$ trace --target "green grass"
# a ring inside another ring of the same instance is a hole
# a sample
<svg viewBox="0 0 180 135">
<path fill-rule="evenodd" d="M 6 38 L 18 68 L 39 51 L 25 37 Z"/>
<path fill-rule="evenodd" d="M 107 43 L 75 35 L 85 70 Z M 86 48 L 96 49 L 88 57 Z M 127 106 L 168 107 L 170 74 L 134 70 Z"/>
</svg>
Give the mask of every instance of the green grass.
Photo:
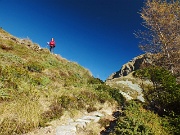
<svg viewBox="0 0 180 135">
<path fill-rule="evenodd" d="M 19 134 L 26 133 L 38 127 L 42 126 L 46 126 L 50 121 L 58 119 L 67 111 L 70 112 L 76 112 L 76 110 L 85 110 L 89 112 L 95 111 L 101 108 L 96 105 L 99 104 L 103 105 L 106 101 L 114 104 L 121 101 L 120 97 L 112 95 L 113 91 L 102 82 L 103 81 L 98 81 L 92 77 L 91 72 L 78 64 L 78 63 L 69 61 L 63 58 L 59 55 L 54 55 L 50 53 L 48 49 L 38 49 L 38 45 L 34 43 L 28 39 L 21 40 L 0 29 L 0 97 L 0 135 L 4 135 Z"/>
</svg>

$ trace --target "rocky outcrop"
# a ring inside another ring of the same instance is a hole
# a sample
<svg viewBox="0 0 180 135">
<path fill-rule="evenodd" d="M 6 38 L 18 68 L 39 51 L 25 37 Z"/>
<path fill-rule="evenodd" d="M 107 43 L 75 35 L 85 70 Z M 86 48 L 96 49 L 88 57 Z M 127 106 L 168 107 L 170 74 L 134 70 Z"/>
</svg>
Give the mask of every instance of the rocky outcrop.
<svg viewBox="0 0 180 135">
<path fill-rule="evenodd" d="M 132 72 L 138 69 L 140 69 L 140 67 L 144 64 L 152 64 L 152 59 L 153 55 L 149 53 L 145 54 L 143 54 L 136 57 L 131 60 L 122 66 L 120 70 L 110 75 L 107 79 L 107 80 L 111 80 L 115 78 L 120 78 L 118 77 L 126 76 Z"/>
<path fill-rule="evenodd" d="M 21 39 L 14 36 L 8 33 L 4 30 L 1 28 L 0 29 L 0 37 L 2 40 L 6 40 L 11 42 L 17 44 L 23 45 L 29 48 L 30 49 L 34 50 L 35 51 L 40 51 L 45 50 L 41 48 L 40 45 L 37 44 L 32 42 L 28 37 L 26 38 Z M 1 44 L 1 40 L 0 43 L 0 45 L 3 46 L 0 48 L 4 49 L 2 47 L 3 47 L 7 50 L 9 46 L 5 45 L 6 44 Z"/>
<path fill-rule="evenodd" d="M 154 59 L 155 59 L 158 57 L 154 54 L 148 53 L 137 56 L 122 66 L 120 70 L 110 75 L 106 80 L 106 84 L 112 87 L 119 89 L 119 91 L 125 98 L 127 100 L 137 99 L 142 102 L 146 102 L 145 101 L 143 94 L 143 90 L 141 86 L 142 82 L 142 80 L 138 78 L 136 78 L 132 75 L 133 73 L 133 71 L 135 71 L 142 68 L 142 67 L 152 65 L 154 64 Z M 152 85 L 150 81 L 147 80 L 142 83 L 145 85 Z"/>
</svg>

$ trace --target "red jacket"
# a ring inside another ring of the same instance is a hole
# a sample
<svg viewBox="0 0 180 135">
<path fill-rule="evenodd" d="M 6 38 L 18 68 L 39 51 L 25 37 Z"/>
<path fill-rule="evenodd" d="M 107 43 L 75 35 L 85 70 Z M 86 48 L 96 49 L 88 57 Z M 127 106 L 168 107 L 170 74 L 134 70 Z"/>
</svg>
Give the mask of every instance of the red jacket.
<svg viewBox="0 0 180 135">
<path fill-rule="evenodd" d="M 55 43 L 54 39 L 52 39 L 49 44 L 51 47 L 55 47 Z"/>
</svg>

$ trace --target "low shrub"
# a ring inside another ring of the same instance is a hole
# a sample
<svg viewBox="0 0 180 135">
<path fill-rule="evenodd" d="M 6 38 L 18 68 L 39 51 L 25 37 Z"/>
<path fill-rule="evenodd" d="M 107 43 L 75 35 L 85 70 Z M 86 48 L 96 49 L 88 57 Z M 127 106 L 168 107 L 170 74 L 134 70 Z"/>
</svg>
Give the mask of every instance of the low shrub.
<svg viewBox="0 0 180 135">
<path fill-rule="evenodd" d="M 92 104 L 88 106 L 87 109 L 88 114 L 89 113 L 94 111 L 98 111 L 97 110 L 96 106 L 95 108 Z"/>
<path fill-rule="evenodd" d="M 87 82 L 89 84 L 103 84 L 103 81 L 98 78 L 90 77 Z"/>
<path fill-rule="evenodd" d="M 135 101 L 130 101 L 126 107 L 125 108 L 125 112 L 124 110 L 123 115 L 118 118 L 115 129 L 111 134 L 112 135 L 120 134 L 123 135 L 132 134 L 136 135 L 138 134 L 142 134 L 147 135 L 145 134 L 152 135 L 168 135 L 169 133 L 169 131 L 165 129 L 162 125 L 162 124 L 165 120 L 164 121 L 157 115 L 152 112 L 145 110 L 140 103 L 136 103 Z"/>
<path fill-rule="evenodd" d="M 101 100 L 103 101 L 101 102 L 104 102 L 108 100 L 108 99 L 110 100 L 111 98 L 118 102 L 119 105 L 122 104 L 120 105 L 124 104 L 125 100 L 125 99 L 121 93 L 120 93 L 118 89 L 114 88 L 111 87 L 102 82 L 98 79 L 94 79 L 97 81 L 92 81 L 95 83 L 94 86 L 96 90 L 97 90 Z"/>
<path fill-rule="evenodd" d="M 180 113 L 180 109 L 176 107 L 179 106 L 180 106 L 180 85 L 178 84 L 177 84 L 175 76 L 172 75 L 170 71 L 168 71 L 161 67 L 149 67 L 144 69 L 136 71 L 135 74 L 136 76 L 141 78 L 144 79 L 148 79 L 153 83 L 153 87 L 148 87 L 151 89 L 144 90 L 144 96 L 146 100 L 146 102 L 148 102 L 150 107 L 157 109 L 157 112 L 161 115 L 167 114 L 165 115 L 167 115 L 171 113 L 172 112 L 174 112 L 179 115 Z M 165 110 L 167 111 L 162 111 Z"/>
<path fill-rule="evenodd" d="M 169 124 L 168 122 L 168 126 L 165 125 L 165 127 L 168 129 L 166 130 L 171 130 L 172 134 L 177 135 L 179 135 L 180 133 L 180 115 L 175 115 L 171 114 L 171 117 L 167 117 Z"/>
<path fill-rule="evenodd" d="M 41 120 L 40 126 L 45 126 L 46 124 L 46 122 L 59 118 L 63 115 L 63 111 L 64 111 L 63 107 L 57 102 L 53 102 L 50 106 L 48 111 L 44 111 L 46 112 L 42 113 L 41 118 L 42 116 L 42 122 Z"/>
<path fill-rule="evenodd" d="M 108 126 L 109 126 L 110 120 L 105 118 L 101 118 L 98 122 L 101 126 L 101 128 L 104 127 L 104 128 Z"/>
<path fill-rule="evenodd" d="M 36 72 L 41 73 L 44 69 L 45 68 L 41 65 L 43 64 L 39 64 L 41 63 L 35 61 L 33 62 L 29 61 L 31 62 L 26 63 L 25 68 L 30 71 L 32 72 Z"/>
<path fill-rule="evenodd" d="M 118 89 L 110 88 L 109 91 L 108 91 L 110 96 L 117 101 L 119 105 L 124 105 L 126 101 L 126 100 L 122 94 L 120 93 Z"/>
</svg>

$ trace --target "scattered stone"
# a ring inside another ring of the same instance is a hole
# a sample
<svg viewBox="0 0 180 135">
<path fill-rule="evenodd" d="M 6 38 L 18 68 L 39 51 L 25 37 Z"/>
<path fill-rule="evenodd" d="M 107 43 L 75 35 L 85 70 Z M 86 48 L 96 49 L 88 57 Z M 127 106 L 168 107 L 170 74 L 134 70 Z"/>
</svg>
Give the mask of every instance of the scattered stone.
<svg viewBox="0 0 180 135">
<path fill-rule="evenodd" d="M 93 122 L 91 121 L 96 122 L 98 122 L 100 119 L 100 117 L 104 116 L 102 113 L 98 112 L 92 112 L 91 114 L 83 116 L 82 117 L 78 119 L 73 122 L 68 122 L 70 123 L 66 125 L 58 126 L 56 129 L 56 135 L 76 135 L 76 132 L 78 128 L 82 129 L 86 127 L 88 123 Z"/>
<path fill-rule="evenodd" d="M 127 99 L 125 100 L 132 100 L 133 98 L 126 93 L 122 91 L 119 92 Z"/>
</svg>

